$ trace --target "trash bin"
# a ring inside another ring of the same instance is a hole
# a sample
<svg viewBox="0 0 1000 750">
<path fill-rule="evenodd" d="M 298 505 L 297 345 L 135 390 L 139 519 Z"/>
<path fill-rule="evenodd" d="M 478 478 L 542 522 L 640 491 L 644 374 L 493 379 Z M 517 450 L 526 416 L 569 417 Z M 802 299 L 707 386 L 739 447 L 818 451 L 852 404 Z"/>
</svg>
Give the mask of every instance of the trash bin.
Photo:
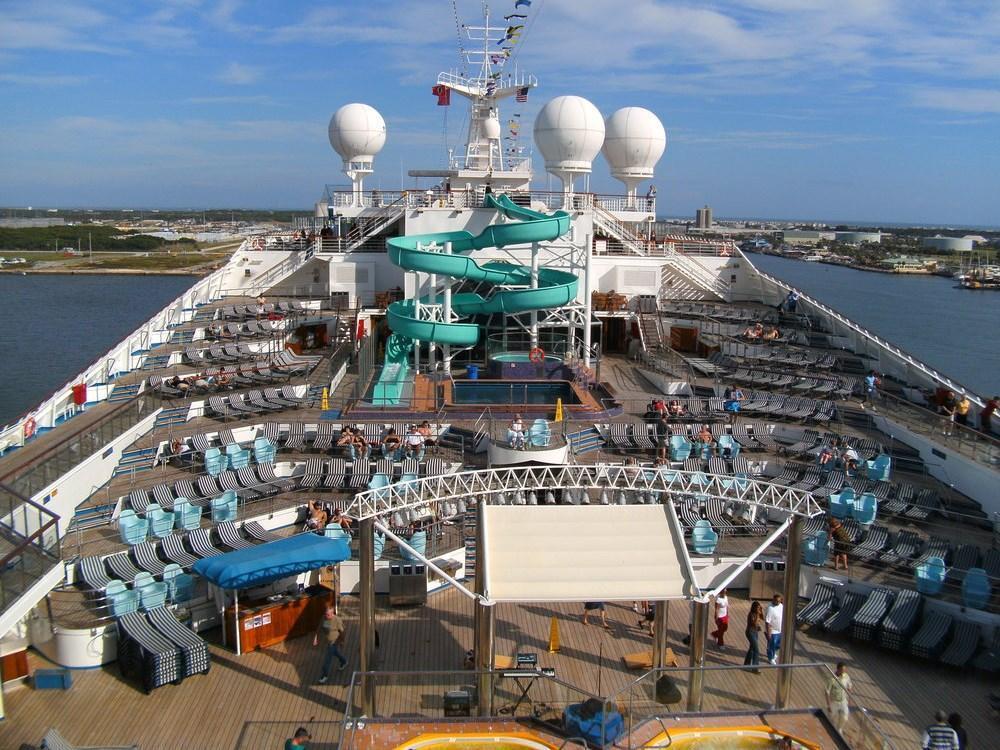
<svg viewBox="0 0 1000 750">
<path fill-rule="evenodd" d="M 467 368 L 467 378 L 470 380 L 477 380 L 479 377 L 479 366 L 475 364 L 470 364 Z"/>
</svg>

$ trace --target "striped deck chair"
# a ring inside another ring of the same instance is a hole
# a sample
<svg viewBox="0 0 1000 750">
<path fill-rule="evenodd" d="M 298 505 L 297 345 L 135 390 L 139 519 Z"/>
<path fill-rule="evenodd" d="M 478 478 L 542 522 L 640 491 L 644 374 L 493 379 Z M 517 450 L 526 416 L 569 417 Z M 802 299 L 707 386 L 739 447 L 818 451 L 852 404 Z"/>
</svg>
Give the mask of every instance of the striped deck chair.
<svg viewBox="0 0 1000 750">
<path fill-rule="evenodd" d="M 144 689 L 148 693 L 160 686 L 181 681 L 184 675 L 183 656 L 180 649 L 151 626 L 142 613 L 134 612 L 123 615 L 118 621 L 119 639 L 118 658 L 123 676 L 141 679 Z"/>
<path fill-rule="evenodd" d="M 847 591 L 844 596 L 839 608 L 833 611 L 823 622 L 823 628 L 832 633 L 841 633 L 847 631 L 851 626 L 855 615 L 865 602 L 867 595 L 853 591 Z"/>
<path fill-rule="evenodd" d="M 915 490 L 913 486 L 908 484 L 901 484 L 896 487 L 894 496 L 890 498 L 886 498 L 880 502 L 879 511 L 889 514 L 895 515 L 902 514 L 912 502 L 915 495 Z"/>
<path fill-rule="evenodd" d="M 301 405 L 301 400 L 291 400 L 286 398 L 275 388 L 264 389 L 263 396 L 269 403 L 274 404 L 282 408 L 295 408 Z"/>
<path fill-rule="evenodd" d="M 285 408 L 281 405 L 273 403 L 267 400 L 262 391 L 257 390 L 249 392 L 245 395 L 250 405 L 259 411 L 278 411 Z"/>
<path fill-rule="evenodd" d="M 183 546 L 183 537 L 176 535 L 172 535 L 161 539 L 160 552 L 170 561 L 179 565 L 184 569 L 190 569 L 194 564 L 198 558 L 189 553 Z"/>
<path fill-rule="evenodd" d="M 183 676 L 188 677 L 209 672 L 210 667 L 210 656 L 206 642 L 191 629 L 180 623 L 174 614 L 165 607 L 155 607 L 145 615 L 152 627 L 180 650 L 183 663 Z"/>
<path fill-rule="evenodd" d="M 241 528 L 242 534 L 249 539 L 261 542 L 267 542 L 274 541 L 280 538 L 279 535 L 267 530 L 257 521 L 251 521 L 243 524 Z"/>
<path fill-rule="evenodd" d="M 979 623 L 966 620 L 957 620 L 955 626 L 954 633 L 950 642 L 938 660 L 942 663 L 957 667 L 964 667 L 972 658 L 978 649 L 981 638 L 981 627 Z"/>
<path fill-rule="evenodd" d="M 935 491 L 925 487 L 918 492 L 913 504 L 905 511 L 904 516 L 911 519 L 921 521 L 926 520 L 940 509 L 941 504 L 940 499 Z"/>
<path fill-rule="evenodd" d="M 194 502 L 194 498 L 205 499 L 209 499 L 222 493 L 224 490 L 220 488 L 220 484 L 218 478 L 207 475 L 201 475 L 197 480 L 197 493 L 187 495 L 189 501 Z M 230 472 L 222 472 L 223 475 Z"/>
<path fill-rule="evenodd" d="M 950 556 L 951 544 L 946 540 L 939 537 L 932 536 L 927 541 L 921 553 L 916 559 L 912 561 L 912 565 L 917 565 L 926 561 L 932 557 L 939 558 L 947 563 Z"/>
<path fill-rule="evenodd" d="M 172 511 L 175 497 L 169 485 L 165 484 L 157 484 L 151 490 L 153 498 L 159 506 L 165 510 Z"/>
<path fill-rule="evenodd" d="M 239 469 L 234 472 L 224 472 L 224 474 L 232 474 L 236 484 L 227 486 L 226 481 L 220 481 L 224 488 L 235 490 L 239 496 L 243 497 L 248 500 L 255 500 L 261 497 L 277 494 L 277 488 L 260 482 L 252 467 L 248 466 Z"/>
<path fill-rule="evenodd" d="M 693 528 L 699 520 L 702 520 L 697 502 L 691 496 L 680 500 L 675 506 L 679 519 L 687 529 Z"/>
<path fill-rule="evenodd" d="M 811 626 L 823 621 L 828 617 L 836 605 L 836 596 L 832 585 L 820 582 L 814 587 L 810 601 L 798 614 L 798 622 L 803 625 Z"/>
<path fill-rule="evenodd" d="M 912 558 L 916 556 L 921 545 L 920 537 L 914 532 L 906 530 L 900 530 L 896 536 L 890 549 L 881 554 L 880 559 L 885 565 L 900 565 L 908 563 Z"/>
<path fill-rule="evenodd" d="M 305 428 L 303 423 L 299 422 L 294 422 L 289 424 L 289 431 L 284 442 L 284 447 L 296 451 L 305 451 L 306 447 Z"/>
<path fill-rule="evenodd" d="M 909 653 L 915 656 L 927 659 L 938 659 L 943 652 L 954 623 L 952 616 L 937 610 L 925 610 L 924 616 L 919 628 L 910 640 L 908 649 Z"/>
<path fill-rule="evenodd" d="M 980 552 L 978 546 L 974 544 L 962 544 L 956 550 L 953 556 L 952 562 L 948 572 L 948 577 L 955 581 L 963 578 L 970 568 L 978 567 Z"/>
<path fill-rule="evenodd" d="M 823 485 L 813 491 L 813 495 L 817 498 L 823 498 L 828 497 L 832 494 L 840 492 L 844 485 L 845 475 L 843 471 L 839 470 L 833 470 L 827 473 Z"/>
<path fill-rule="evenodd" d="M 903 651 L 910 636 L 916 628 L 923 601 L 920 594 L 912 590 L 901 590 L 895 600 L 892 607 L 884 619 L 881 629 L 878 634 L 878 643 L 883 647 L 898 651 Z"/>
<path fill-rule="evenodd" d="M 177 498 L 186 498 L 191 505 L 203 508 L 206 507 L 210 498 L 202 497 L 199 490 L 197 490 L 193 482 L 188 479 L 178 479 L 174 485 L 174 491 Z"/>
<path fill-rule="evenodd" d="M 213 544 L 210 533 L 210 529 L 206 528 L 199 528 L 189 532 L 187 536 L 188 543 L 193 553 L 202 558 L 213 557 L 225 553 Z"/>
<path fill-rule="evenodd" d="M 320 486 L 323 481 L 324 471 L 324 462 L 318 458 L 307 459 L 304 469 L 303 475 L 299 478 L 298 483 L 299 489 L 312 489 Z"/>
<path fill-rule="evenodd" d="M 219 484 L 223 491 L 217 494 L 227 491 L 232 491 L 236 493 L 238 498 L 246 502 L 250 502 L 260 498 L 262 494 L 256 487 L 256 480 L 254 476 L 252 484 L 246 485 L 242 484 L 237 473 L 231 470 L 227 470 L 218 476 Z"/>
<path fill-rule="evenodd" d="M 206 453 L 212 446 L 210 441 L 206 434 L 202 433 L 191 435 L 190 442 L 192 449 L 201 454 Z"/>
<path fill-rule="evenodd" d="M 162 575 L 166 564 L 157 556 L 157 543 L 148 540 L 132 547 L 130 551 L 134 560 L 140 568 L 154 575 Z"/>
<path fill-rule="evenodd" d="M 284 477 L 278 477 L 275 473 L 274 464 L 266 463 L 268 464 L 258 464 L 256 468 L 256 472 L 259 479 L 262 483 L 275 487 L 277 492 L 281 493 L 293 491 L 296 487 L 296 482 L 292 479 Z"/>
<path fill-rule="evenodd" d="M 253 543 L 243 538 L 240 534 L 238 529 L 232 521 L 223 521 L 215 527 L 216 534 L 221 543 L 235 550 L 248 548 L 254 546 Z"/>
<path fill-rule="evenodd" d="M 100 591 L 104 590 L 113 579 L 107 574 L 107 570 L 102 560 L 99 556 L 91 556 L 87 557 L 83 557 L 77 562 L 76 570 L 78 579 L 83 581 L 89 589 Z"/>
<path fill-rule="evenodd" d="M 126 497 L 127 503 L 127 507 L 132 509 L 136 513 L 140 515 L 144 514 L 146 508 L 150 502 L 149 492 L 146 490 L 137 490 L 130 491 Z"/>
<path fill-rule="evenodd" d="M 130 558 L 127 552 L 120 552 L 109 556 L 104 559 L 104 563 L 107 568 L 114 577 L 129 582 L 133 581 L 136 575 L 139 575 L 142 571 L 136 567 Z"/>
<path fill-rule="evenodd" d="M 308 392 L 304 395 L 296 395 L 295 386 L 283 386 L 280 390 L 281 397 L 291 402 L 298 404 L 304 404 L 310 400 Z"/>
<path fill-rule="evenodd" d="M 343 458 L 335 458 L 330 461 L 328 471 L 323 480 L 323 487 L 333 489 L 339 489 L 344 486 L 347 474 L 346 460 Z"/>
<path fill-rule="evenodd" d="M 230 412 L 227 399 L 220 396 L 211 396 L 208 400 L 208 409 L 213 415 L 221 417 L 226 417 Z"/>
<path fill-rule="evenodd" d="M 646 423 L 641 423 L 632 425 L 632 439 L 638 448 L 644 450 L 656 450 L 656 443 L 654 438 L 650 433 L 654 425 Z"/>
<path fill-rule="evenodd" d="M 330 449 L 333 443 L 334 431 L 334 424 L 322 421 L 317 424 L 317 430 L 316 435 L 313 441 L 313 449 L 324 452 Z"/>
<path fill-rule="evenodd" d="M 855 546 L 851 553 L 853 557 L 860 561 L 867 561 L 879 557 L 884 550 L 888 547 L 889 541 L 889 532 L 886 527 L 877 525 L 871 527 L 867 532 L 861 542 Z"/>
<path fill-rule="evenodd" d="M 427 458 L 425 465 L 425 476 L 429 477 L 434 476 L 439 476 L 445 474 L 445 465 L 443 460 L 437 457 Z"/>
<path fill-rule="evenodd" d="M 625 423 L 610 423 L 609 428 L 608 437 L 613 447 L 621 451 L 630 450 L 633 448 L 632 442 L 629 433 L 629 425 Z"/>
<path fill-rule="evenodd" d="M 371 480 L 372 473 L 371 468 L 371 463 L 368 461 L 354 461 L 352 465 L 351 473 L 348 479 L 348 485 L 351 489 L 360 490 L 365 489 Z"/>
</svg>

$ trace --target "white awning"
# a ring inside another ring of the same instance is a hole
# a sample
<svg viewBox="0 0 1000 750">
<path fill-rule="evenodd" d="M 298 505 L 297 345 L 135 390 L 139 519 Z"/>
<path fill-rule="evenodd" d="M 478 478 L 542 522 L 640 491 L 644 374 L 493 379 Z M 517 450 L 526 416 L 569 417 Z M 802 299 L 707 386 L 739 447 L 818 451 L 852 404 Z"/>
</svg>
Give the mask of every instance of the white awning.
<svg viewBox="0 0 1000 750">
<path fill-rule="evenodd" d="M 486 595 L 494 602 L 614 601 L 681 599 L 697 595 L 683 538 L 666 505 L 492 506 L 485 507 L 484 536 L 484 555 Z"/>
</svg>

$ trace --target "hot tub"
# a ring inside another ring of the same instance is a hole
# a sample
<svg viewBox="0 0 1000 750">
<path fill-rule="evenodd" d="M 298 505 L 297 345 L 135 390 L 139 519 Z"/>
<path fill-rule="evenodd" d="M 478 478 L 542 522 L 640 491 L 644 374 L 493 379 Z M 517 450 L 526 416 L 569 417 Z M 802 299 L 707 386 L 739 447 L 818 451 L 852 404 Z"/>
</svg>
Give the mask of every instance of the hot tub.
<svg viewBox="0 0 1000 750">
<path fill-rule="evenodd" d="M 545 405 L 554 407 L 559 398 L 564 405 L 579 404 L 580 400 L 569 381 L 552 381 L 476 380 L 474 381 L 455 381 L 452 388 L 452 402 L 457 405 Z"/>
<path fill-rule="evenodd" d="M 666 733 L 662 733 L 644 745 L 646 749 L 668 747 L 672 750 L 765 750 L 769 749 L 818 750 L 819 745 L 795 738 L 765 726 L 754 726 L 750 727 L 679 727 Z"/>
<path fill-rule="evenodd" d="M 490 357 L 488 370 L 490 377 L 507 379 L 511 378 L 520 379 L 535 377 L 549 377 L 563 372 L 564 364 L 562 358 L 554 355 L 545 355 L 544 360 L 538 363 L 532 362 L 527 352 L 509 352 L 494 355 Z"/>
<path fill-rule="evenodd" d="M 468 733 L 470 734 L 426 734 L 420 735 L 401 745 L 397 746 L 396 750 L 554 750 L 554 746 L 547 743 L 532 735 L 525 733 L 497 734 Z"/>
</svg>

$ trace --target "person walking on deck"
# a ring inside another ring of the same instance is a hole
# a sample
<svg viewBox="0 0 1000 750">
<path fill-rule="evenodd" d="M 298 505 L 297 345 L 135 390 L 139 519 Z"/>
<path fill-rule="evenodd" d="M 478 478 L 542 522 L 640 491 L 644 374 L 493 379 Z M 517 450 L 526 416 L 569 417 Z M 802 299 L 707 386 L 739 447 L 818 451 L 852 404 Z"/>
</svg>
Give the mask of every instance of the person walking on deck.
<svg viewBox="0 0 1000 750">
<path fill-rule="evenodd" d="M 745 633 L 748 643 L 748 649 L 744 661 L 744 665 L 755 667 L 751 671 L 758 675 L 760 671 L 757 667 L 759 664 L 759 634 L 762 628 L 763 614 L 761 605 L 759 601 L 754 600 L 751 605 L 750 611 L 747 618 L 747 623 Z"/>
<path fill-rule="evenodd" d="M 767 640 L 767 656 L 769 663 L 773 665 L 777 663 L 777 657 L 781 642 L 781 634 L 783 619 L 783 610 L 782 595 L 774 594 L 771 605 L 767 608 L 764 621 Z"/>
<path fill-rule="evenodd" d="M 922 750 L 959 750 L 960 746 L 958 736 L 954 729 L 947 723 L 947 716 L 944 711 L 938 710 L 935 716 L 935 723 L 928 726 L 924 732 L 921 746 Z"/>
<path fill-rule="evenodd" d="M 830 677 L 825 690 L 828 714 L 837 731 L 843 734 L 846 727 L 849 714 L 849 693 L 852 689 L 852 681 L 846 670 L 845 662 L 837 662 L 835 674 Z"/>
<path fill-rule="evenodd" d="M 725 650 L 724 636 L 728 629 L 729 616 L 728 611 L 729 606 L 727 593 L 727 589 L 723 589 L 716 599 L 715 604 L 715 614 L 716 630 L 711 633 L 712 637 L 716 638 L 718 649 Z"/>
<path fill-rule="evenodd" d="M 339 670 L 343 670 L 347 664 L 347 660 L 340 650 L 340 645 L 344 639 L 345 628 L 342 620 L 336 613 L 332 604 L 327 606 L 324 617 L 314 637 L 313 646 L 319 645 L 320 633 L 325 631 L 326 643 L 326 649 L 321 670 L 321 675 L 317 682 L 324 684 L 328 681 L 330 669 L 335 657 L 340 663 Z"/>
</svg>

